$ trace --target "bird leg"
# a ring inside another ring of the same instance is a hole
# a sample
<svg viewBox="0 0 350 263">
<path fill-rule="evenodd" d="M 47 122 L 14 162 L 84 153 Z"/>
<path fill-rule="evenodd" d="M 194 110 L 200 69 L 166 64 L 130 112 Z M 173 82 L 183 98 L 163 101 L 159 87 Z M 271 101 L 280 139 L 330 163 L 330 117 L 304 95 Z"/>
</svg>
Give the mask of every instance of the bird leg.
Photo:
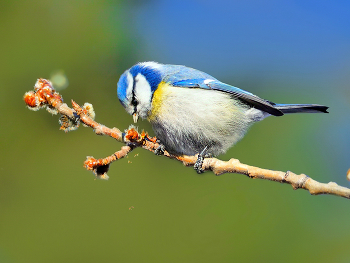
<svg viewBox="0 0 350 263">
<path fill-rule="evenodd" d="M 203 165 L 204 158 L 211 158 L 212 156 L 212 154 L 206 152 L 208 147 L 209 146 L 206 146 L 201 153 L 198 154 L 197 160 L 195 164 L 194 163 L 194 168 L 198 174 L 204 173 L 204 169 L 202 169 L 202 165 Z"/>
<path fill-rule="evenodd" d="M 165 148 L 163 144 L 161 144 L 155 149 L 154 153 L 157 155 L 163 155 L 165 151 Z"/>
</svg>

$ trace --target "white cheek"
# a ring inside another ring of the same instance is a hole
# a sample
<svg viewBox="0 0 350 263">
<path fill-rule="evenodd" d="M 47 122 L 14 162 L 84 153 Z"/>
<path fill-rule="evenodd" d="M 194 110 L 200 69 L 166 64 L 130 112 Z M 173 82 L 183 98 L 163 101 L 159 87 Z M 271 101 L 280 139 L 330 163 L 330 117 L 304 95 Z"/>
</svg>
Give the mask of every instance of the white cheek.
<svg viewBox="0 0 350 263">
<path fill-rule="evenodd" d="M 151 88 L 147 80 L 143 75 L 139 74 L 135 77 L 135 94 L 137 99 L 140 103 L 145 102 L 150 100 L 151 96 Z"/>
<path fill-rule="evenodd" d="M 126 91 L 126 96 L 129 101 L 132 99 L 132 94 L 134 81 L 132 76 L 130 72 L 128 72 L 127 75 L 127 81 L 128 85 Z"/>
<path fill-rule="evenodd" d="M 145 118 L 151 106 L 151 100 L 152 94 L 151 87 L 147 80 L 142 74 L 138 74 L 135 78 L 135 90 L 134 90 L 136 98 L 139 103 L 138 108 L 139 113 L 141 117 Z"/>
</svg>

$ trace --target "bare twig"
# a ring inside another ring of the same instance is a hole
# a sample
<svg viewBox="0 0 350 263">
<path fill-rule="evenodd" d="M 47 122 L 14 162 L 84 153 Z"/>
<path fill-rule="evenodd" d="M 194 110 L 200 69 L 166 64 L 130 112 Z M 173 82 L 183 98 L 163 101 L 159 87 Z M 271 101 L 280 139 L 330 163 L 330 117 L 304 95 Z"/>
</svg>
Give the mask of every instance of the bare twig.
<svg viewBox="0 0 350 263">
<path fill-rule="evenodd" d="M 54 89 L 50 81 L 43 79 L 39 79 L 36 83 L 33 91 L 27 92 L 24 96 L 24 100 L 29 109 L 36 110 L 43 108 L 54 114 L 60 113 L 62 115 L 60 119 L 61 129 L 66 132 L 77 129 L 79 126 L 80 122 L 89 127 L 93 128 L 96 134 L 109 136 L 118 141 L 125 143 L 126 145 L 112 155 L 102 159 L 95 159 L 94 157 L 88 156 L 83 166 L 94 173 L 97 178 L 104 179 L 108 179 L 107 172 L 111 163 L 119 159 L 123 158 L 136 147 L 141 147 L 147 150 L 154 152 L 159 146 L 155 137 L 149 137 L 146 132 L 139 133 L 132 125 L 124 133 L 115 127 L 111 129 L 94 121 L 95 114 L 91 104 L 85 103 L 83 107 L 79 106 L 76 102 L 72 101 L 73 110 L 63 102 L 62 98 Z M 300 188 L 308 190 L 312 195 L 325 194 L 330 194 L 343 197 L 350 199 L 350 189 L 345 187 L 340 186 L 333 182 L 326 183 L 321 183 L 314 180 L 304 174 L 297 175 L 289 171 L 285 172 L 269 170 L 243 164 L 238 159 L 231 159 L 228 161 L 224 161 L 214 158 L 205 158 L 202 166 L 203 170 L 211 170 L 217 175 L 228 173 L 233 173 L 244 174 L 251 178 L 265 179 L 282 183 L 289 183 L 295 190 Z M 185 166 L 193 166 L 196 162 L 198 156 L 181 156 L 173 155 L 165 151 L 164 156 L 181 161 Z M 350 168 L 347 175 L 350 179 Z"/>
<path fill-rule="evenodd" d="M 102 159 L 96 159 L 89 155 L 84 163 L 84 167 L 88 170 L 92 171 L 95 175 L 98 178 L 107 180 L 109 178 L 107 174 L 107 173 L 109 169 L 109 165 L 113 162 L 119 159 L 126 157 L 128 153 L 132 150 L 132 148 L 128 146 L 123 146 L 120 150 L 116 152 L 112 155 Z"/>
</svg>

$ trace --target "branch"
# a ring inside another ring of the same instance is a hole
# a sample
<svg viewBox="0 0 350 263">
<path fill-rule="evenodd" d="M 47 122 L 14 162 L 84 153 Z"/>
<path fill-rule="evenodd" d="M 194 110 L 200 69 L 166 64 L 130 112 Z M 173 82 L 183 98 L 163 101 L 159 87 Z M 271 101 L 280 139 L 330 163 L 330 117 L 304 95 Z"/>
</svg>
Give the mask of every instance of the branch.
<svg viewBox="0 0 350 263">
<path fill-rule="evenodd" d="M 140 134 L 133 125 L 123 132 L 116 128 L 109 128 L 94 121 L 95 113 L 91 104 L 85 103 L 82 107 L 72 100 L 72 109 L 65 104 L 60 94 L 56 92 L 50 81 L 43 79 L 38 79 L 34 87 L 34 91 L 27 92 L 24 96 L 24 100 L 30 110 L 36 110 L 46 108 L 51 114 L 62 114 L 59 122 L 61 125 L 60 129 L 66 132 L 77 129 L 82 122 L 85 126 L 93 128 L 95 133 L 99 135 L 107 135 L 122 143 L 127 144 L 107 158 L 99 159 L 89 156 L 84 163 L 84 167 L 88 170 L 92 171 L 97 178 L 104 179 L 108 179 L 107 173 L 111 163 L 124 157 L 135 148 L 141 147 L 154 153 L 160 146 L 155 137 L 149 137 L 147 133 L 143 131 Z M 340 186 L 333 182 L 326 183 L 321 183 L 312 179 L 304 174 L 297 175 L 289 171 L 285 172 L 269 170 L 256 167 L 240 163 L 238 159 L 231 159 L 228 161 L 223 161 L 216 158 L 205 158 L 201 169 L 213 171 L 215 175 L 220 175 L 226 173 L 233 173 L 242 174 L 252 178 L 264 179 L 278 182 L 290 184 L 294 190 L 301 188 L 307 190 L 313 195 L 326 194 L 330 194 L 343 197 L 350 199 L 350 189 L 345 187 Z M 180 161 L 187 166 L 193 166 L 196 162 L 198 155 L 192 156 L 183 156 L 173 155 L 164 150 L 164 156 Z M 346 176 L 350 179 L 350 168 Z"/>
</svg>

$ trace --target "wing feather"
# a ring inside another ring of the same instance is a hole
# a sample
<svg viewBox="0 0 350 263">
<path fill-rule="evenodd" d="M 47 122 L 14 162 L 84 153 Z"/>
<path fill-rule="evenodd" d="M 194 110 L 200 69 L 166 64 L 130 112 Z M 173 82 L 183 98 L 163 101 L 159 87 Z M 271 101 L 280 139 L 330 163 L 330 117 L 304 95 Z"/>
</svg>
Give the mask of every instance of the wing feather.
<svg viewBox="0 0 350 263">
<path fill-rule="evenodd" d="M 228 93 L 248 104 L 258 109 L 266 112 L 272 115 L 277 116 L 281 116 L 284 114 L 280 110 L 274 107 L 274 103 L 270 102 L 259 97 L 251 93 L 233 86 L 223 83 L 219 81 L 214 78 L 210 79 L 211 78 L 199 78 L 195 79 L 187 79 L 171 83 L 174 86 L 180 87 L 210 89 L 216 90 Z"/>
</svg>

